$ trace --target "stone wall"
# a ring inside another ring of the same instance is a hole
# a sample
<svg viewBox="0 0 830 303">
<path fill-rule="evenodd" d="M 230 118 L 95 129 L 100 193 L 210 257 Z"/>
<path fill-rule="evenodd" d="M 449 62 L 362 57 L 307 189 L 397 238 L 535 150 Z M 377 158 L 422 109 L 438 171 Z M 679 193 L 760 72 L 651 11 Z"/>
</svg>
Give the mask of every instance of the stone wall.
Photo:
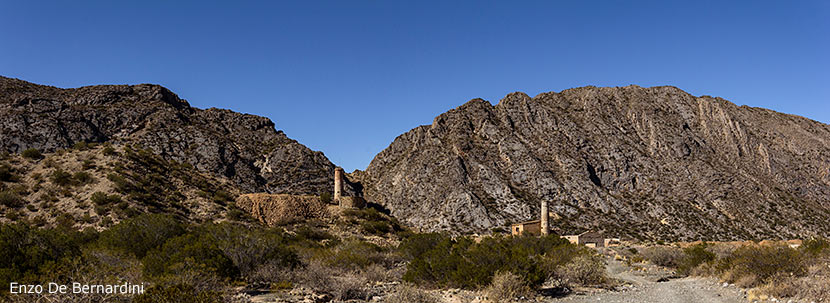
<svg viewBox="0 0 830 303">
<path fill-rule="evenodd" d="M 270 226 L 281 225 L 297 222 L 312 218 L 318 218 L 328 216 L 326 205 L 321 201 L 319 196 L 303 195 L 273 194 L 258 193 L 254 194 L 247 194 L 239 196 L 236 201 L 237 206 L 250 214 L 256 219 Z"/>
</svg>

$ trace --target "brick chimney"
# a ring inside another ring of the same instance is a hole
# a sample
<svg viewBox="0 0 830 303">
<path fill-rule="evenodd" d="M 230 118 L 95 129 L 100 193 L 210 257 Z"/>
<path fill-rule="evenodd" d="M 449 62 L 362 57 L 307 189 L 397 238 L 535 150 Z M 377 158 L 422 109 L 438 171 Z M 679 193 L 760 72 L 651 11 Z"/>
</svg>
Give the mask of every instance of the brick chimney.
<svg viewBox="0 0 830 303">
<path fill-rule="evenodd" d="M 542 200 L 541 205 L 541 216 L 540 223 L 541 235 L 546 237 L 549 233 L 549 218 L 548 203 L 546 200 Z"/>
<path fill-rule="evenodd" d="M 343 177 L 344 171 L 342 168 L 338 167 L 335 169 L 334 180 L 334 189 L 333 200 L 335 201 L 339 201 L 342 193 L 343 187 Z"/>
</svg>

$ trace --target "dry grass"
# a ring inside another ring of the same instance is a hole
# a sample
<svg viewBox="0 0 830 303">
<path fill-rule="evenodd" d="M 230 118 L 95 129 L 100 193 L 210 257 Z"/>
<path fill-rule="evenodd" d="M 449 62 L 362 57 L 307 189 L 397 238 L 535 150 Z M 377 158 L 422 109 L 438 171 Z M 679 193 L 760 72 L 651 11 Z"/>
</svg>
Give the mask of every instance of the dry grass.
<svg viewBox="0 0 830 303">
<path fill-rule="evenodd" d="M 485 289 L 485 293 L 489 301 L 495 303 L 512 301 L 516 298 L 531 296 L 533 292 L 523 279 L 517 275 L 509 272 L 499 272 L 494 275 L 492 283 Z"/>
<path fill-rule="evenodd" d="M 667 267 L 678 267 L 683 257 L 683 252 L 680 248 L 665 246 L 656 246 L 652 247 L 648 247 L 641 250 L 640 255 L 645 259 L 656 265 Z"/>
<path fill-rule="evenodd" d="M 579 255 L 570 262 L 561 267 L 558 274 L 570 285 L 591 286 L 606 286 L 610 281 L 607 276 L 602 257 L 598 255 Z"/>
<path fill-rule="evenodd" d="M 401 284 L 390 294 L 385 298 L 383 302 L 390 303 L 436 303 L 440 302 L 437 296 L 409 284 Z"/>
</svg>

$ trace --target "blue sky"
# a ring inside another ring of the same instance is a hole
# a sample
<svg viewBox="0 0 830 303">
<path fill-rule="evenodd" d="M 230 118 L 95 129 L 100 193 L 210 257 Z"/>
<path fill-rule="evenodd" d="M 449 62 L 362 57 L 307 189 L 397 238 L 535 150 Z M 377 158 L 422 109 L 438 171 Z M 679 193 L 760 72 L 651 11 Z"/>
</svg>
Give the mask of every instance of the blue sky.
<svg viewBox="0 0 830 303">
<path fill-rule="evenodd" d="M 189 2 L 185 1 L 0 1 L 0 75 L 62 87 L 102 84 L 156 83 L 166 86 L 198 108 L 217 107 L 269 117 L 290 137 L 324 154 L 347 170 L 364 169 L 373 157 L 399 135 L 477 96 L 495 103 L 509 92 L 522 91 L 531 95 L 581 86 L 673 85 L 696 95 L 717 95 L 734 102 L 805 116 L 828 124 L 830 116 L 830 1 L 597 1 L 265 1 Z"/>
</svg>

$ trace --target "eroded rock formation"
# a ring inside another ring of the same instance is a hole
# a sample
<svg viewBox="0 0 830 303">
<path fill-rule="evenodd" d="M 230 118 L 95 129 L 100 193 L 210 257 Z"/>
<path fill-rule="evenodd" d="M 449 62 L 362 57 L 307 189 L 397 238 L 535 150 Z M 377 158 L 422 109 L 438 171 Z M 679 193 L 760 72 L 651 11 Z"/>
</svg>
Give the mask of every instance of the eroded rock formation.
<svg viewBox="0 0 830 303">
<path fill-rule="evenodd" d="M 541 94 L 533 98 L 521 93 L 511 93 L 494 106 L 478 98 L 437 117 L 431 125 L 420 126 L 396 138 L 391 145 L 375 157 L 366 171 L 353 174 L 363 181 L 366 199 L 384 204 L 399 219 L 426 230 L 484 231 L 514 222 L 538 218 L 540 200 L 549 201 L 552 227 L 560 232 L 577 232 L 589 229 L 636 237 L 684 239 L 738 239 L 796 237 L 814 234 L 830 235 L 830 126 L 801 117 L 734 104 L 720 98 L 694 96 L 674 87 L 626 87 L 608 88 L 586 87 Z"/>
</svg>

